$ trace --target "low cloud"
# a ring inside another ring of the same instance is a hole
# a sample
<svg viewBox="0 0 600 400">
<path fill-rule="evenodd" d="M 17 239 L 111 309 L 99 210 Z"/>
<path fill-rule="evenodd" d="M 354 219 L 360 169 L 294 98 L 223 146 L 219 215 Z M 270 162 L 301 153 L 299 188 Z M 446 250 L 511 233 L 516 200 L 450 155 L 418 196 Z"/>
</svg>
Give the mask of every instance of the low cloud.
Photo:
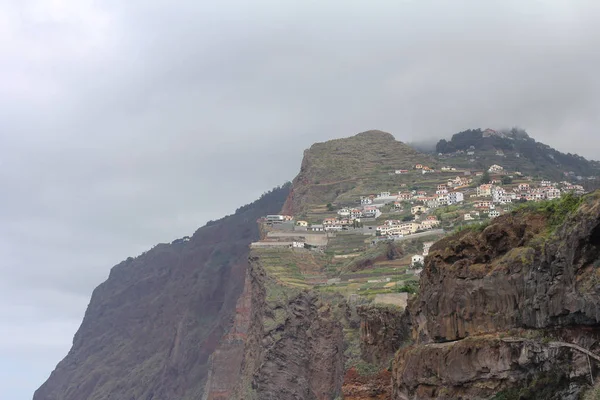
<svg viewBox="0 0 600 400">
<path fill-rule="evenodd" d="M 560 149 L 597 159 L 600 146 L 594 132 L 600 123 L 599 30 L 600 5 L 591 1 L 527 3 L 512 1 L 377 1 L 283 2 L 270 0 L 207 2 L 127 1 L 9 0 L 0 11 L 0 56 L 0 219 L 0 274 L 0 314 L 3 318 L 0 370 L 6 370 L 17 356 L 31 368 L 14 369 L 5 395 L 16 400 L 27 399 L 67 351 L 94 287 L 106 277 L 110 267 L 128 256 L 138 254 L 155 244 L 189 234 L 209 219 L 215 219 L 252 200 L 270 188 L 294 177 L 298 170 L 303 150 L 314 142 L 351 135 L 369 129 L 387 130 L 403 141 L 434 140 L 467 128 L 521 126 L 537 139 Z"/>
</svg>

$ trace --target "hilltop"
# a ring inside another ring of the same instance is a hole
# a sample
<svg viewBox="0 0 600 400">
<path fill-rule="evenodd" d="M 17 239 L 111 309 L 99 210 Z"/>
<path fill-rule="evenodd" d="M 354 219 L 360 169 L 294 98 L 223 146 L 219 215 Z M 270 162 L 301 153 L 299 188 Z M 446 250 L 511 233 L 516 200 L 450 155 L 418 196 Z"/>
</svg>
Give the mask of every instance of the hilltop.
<svg viewBox="0 0 600 400">
<path fill-rule="evenodd" d="M 418 152 L 402 142 L 396 140 L 392 134 L 372 129 L 347 138 L 337 139 L 315 144 L 305 151 L 299 175 L 293 180 L 293 189 L 284 207 L 284 214 L 300 214 L 311 205 L 322 203 L 341 203 L 353 200 L 361 195 L 394 188 L 404 179 L 399 176 L 392 179 L 388 176 L 398 170 L 409 170 L 419 163 L 434 167 L 438 164 L 432 156 Z"/>
<path fill-rule="evenodd" d="M 600 162 L 587 160 L 579 155 L 568 153 L 563 153 L 530 137 L 524 130 L 515 129 L 504 131 L 473 129 L 454 134 L 450 140 L 442 139 L 437 143 L 435 151 L 439 160 L 450 162 L 458 167 L 477 168 L 482 168 L 490 164 L 501 164 L 510 169 L 525 174 L 550 179 L 561 179 L 566 176 L 587 178 L 600 175 Z"/>
</svg>

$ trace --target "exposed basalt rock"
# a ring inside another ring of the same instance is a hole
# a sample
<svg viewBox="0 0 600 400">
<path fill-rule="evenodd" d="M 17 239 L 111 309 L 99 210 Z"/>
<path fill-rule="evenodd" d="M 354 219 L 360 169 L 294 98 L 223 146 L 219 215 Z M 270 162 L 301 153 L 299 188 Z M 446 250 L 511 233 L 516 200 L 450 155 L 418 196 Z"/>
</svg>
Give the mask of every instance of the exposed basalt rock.
<svg viewBox="0 0 600 400">
<path fill-rule="evenodd" d="M 414 338 L 418 344 L 399 351 L 394 362 L 394 399 L 449 398 L 485 398 L 499 391 L 527 385 L 528 381 L 545 372 L 556 371 L 564 386 L 555 388 L 553 397 L 581 375 L 581 368 L 574 371 L 566 367 L 582 357 L 569 348 L 550 349 L 541 336 L 563 336 L 565 341 L 595 351 L 597 347 L 597 330 L 600 324 L 600 201 L 600 194 L 586 197 L 579 209 L 560 226 L 552 231 L 547 220 L 553 216 L 538 212 L 518 212 L 498 218 L 482 231 L 471 230 L 448 237 L 432 246 L 421 278 L 418 298 L 410 307 Z M 520 329 L 537 329 L 538 338 L 508 342 L 499 338 Z"/>
<path fill-rule="evenodd" d="M 296 290 L 279 285 L 266 275 L 258 257 L 251 257 L 252 319 L 245 350 L 242 381 L 236 393 L 232 398 L 239 399 L 281 400 L 296 399 L 332 400 L 340 393 L 344 372 L 344 346 L 342 325 L 334 315 L 333 306 L 320 301 L 319 296 L 314 292 Z"/>
<path fill-rule="evenodd" d="M 371 399 L 376 400 L 385 400 L 390 399 L 392 394 L 391 377 L 391 373 L 385 369 L 374 375 L 366 376 L 360 375 L 355 368 L 351 368 L 346 373 L 344 377 L 344 382 L 342 390 L 344 400 L 367 400 Z"/>
<path fill-rule="evenodd" d="M 395 353 L 403 345 L 407 345 L 411 338 L 410 333 L 410 322 L 409 315 L 401 308 L 389 305 L 369 305 L 358 307 L 357 311 L 361 319 L 360 331 L 361 343 L 361 353 L 363 360 L 381 367 L 387 368 Z"/>
<path fill-rule="evenodd" d="M 600 244 L 596 236 L 600 229 L 600 215 L 596 198 L 590 197 L 576 215 L 572 216 L 555 234 L 548 237 L 543 215 L 512 214 L 499 218 L 481 232 L 472 231 L 443 239 L 432 247 L 422 275 L 419 299 L 412 310 L 414 324 L 421 340 L 454 340 L 477 334 L 519 327 L 538 328 L 576 324 L 594 325 L 600 322 L 600 287 L 593 287 L 586 277 L 595 275 L 597 269 L 594 265 L 600 254 Z"/>
</svg>

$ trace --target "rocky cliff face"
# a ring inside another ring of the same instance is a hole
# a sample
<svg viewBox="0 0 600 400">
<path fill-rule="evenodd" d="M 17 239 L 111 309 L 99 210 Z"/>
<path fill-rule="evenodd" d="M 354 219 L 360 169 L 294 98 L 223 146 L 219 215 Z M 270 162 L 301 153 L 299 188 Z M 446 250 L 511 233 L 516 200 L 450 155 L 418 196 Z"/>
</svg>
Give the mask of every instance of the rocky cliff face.
<svg viewBox="0 0 600 400">
<path fill-rule="evenodd" d="M 411 338 L 410 333 L 410 316 L 403 310 L 395 306 L 385 305 L 370 305 L 358 307 L 358 313 L 360 317 L 361 355 L 364 360 L 380 367 L 387 368 L 395 353 L 398 349 L 409 342 Z"/>
<path fill-rule="evenodd" d="M 242 369 L 242 381 L 233 399 L 283 400 L 296 399 L 332 400 L 340 393 L 344 371 L 344 352 L 343 329 L 339 316 L 345 312 L 342 304 L 337 310 L 330 304 L 322 301 L 315 292 L 283 287 L 266 274 L 258 257 L 251 257 L 251 267 L 249 271 L 252 292 L 251 323 L 246 344 Z"/>
<path fill-rule="evenodd" d="M 586 197 L 578 209 L 563 222 L 565 209 L 541 209 L 511 214 L 497 219 L 483 230 L 469 230 L 441 240 L 431 248 L 421 280 L 419 296 L 410 309 L 414 338 L 417 344 L 399 351 L 394 361 L 394 399 L 453 398 L 476 399 L 488 398 L 498 392 L 524 390 L 543 374 L 553 374 L 553 394 L 543 398 L 566 398 L 565 389 L 583 390 L 587 367 L 581 360 L 583 352 L 559 343 L 579 346 L 597 352 L 600 323 L 600 195 L 596 193 Z"/>
<path fill-rule="evenodd" d="M 241 208 L 234 214 L 199 229 L 191 238 L 159 245 L 138 257 L 128 259 L 113 268 L 107 281 L 95 289 L 82 324 L 75 336 L 69 353 L 58 365 L 50 377 L 35 393 L 34 400 L 130 400 L 201 399 L 207 374 L 209 358 L 226 332 L 230 331 L 233 321 L 233 312 L 242 289 L 248 263 L 248 245 L 259 237 L 256 221 L 261 216 L 278 212 L 290 190 L 287 186 L 267 194 L 254 203 Z"/>
</svg>

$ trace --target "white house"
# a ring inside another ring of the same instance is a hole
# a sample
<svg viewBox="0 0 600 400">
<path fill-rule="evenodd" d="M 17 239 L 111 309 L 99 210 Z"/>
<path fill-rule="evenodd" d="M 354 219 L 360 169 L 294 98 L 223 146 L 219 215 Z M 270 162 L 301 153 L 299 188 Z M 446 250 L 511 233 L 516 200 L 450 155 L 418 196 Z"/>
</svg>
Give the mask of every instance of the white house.
<svg viewBox="0 0 600 400">
<path fill-rule="evenodd" d="M 377 208 L 373 206 L 365 206 L 361 215 L 367 218 L 377 218 L 382 215 L 381 211 Z"/>
<path fill-rule="evenodd" d="M 495 218 L 499 216 L 500 216 L 500 212 L 497 210 L 490 210 L 489 215 L 490 218 Z"/>
<path fill-rule="evenodd" d="M 339 210 L 338 209 L 337 214 L 343 217 L 347 217 L 350 216 L 350 209 L 346 208 L 343 208 Z"/>
<path fill-rule="evenodd" d="M 451 192 L 447 194 L 448 201 L 448 205 L 451 205 L 460 203 L 464 201 L 464 194 L 461 192 Z"/>
<path fill-rule="evenodd" d="M 370 196 L 361 196 L 360 200 L 362 205 L 371 204 L 374 202 Z"/>
<path fill-rule="evenodd" d="M 357 219 L 362 217 L 363 216 L 362 212 L 358 209 L 352 209 L 350 213 L 350 217 L 353 219 Z"/>
<path fill-rule="evenodd" d="M 494 164 L 488 170 L 488 172 L 493 173 L 498 173 L 503 172 L 504 168 L 502 166 Z"/>
<path fill-rule="evenodd" d="M 324 231 L 324 226 L 320 224 L 312 224 L 310 228 L 313 231 Z"/>
<path fill-rule="evenodd" d="M 411 207 L 411 214 L 423 213 L 427 211 L 427 209 L 425 206 L 421 205 L 418 205 Z"/>
<path fill-rule="evenodd" d="M 292 243 L 292 247 L 295 248 L 303 248 L 305 247 L 305 243 L 304 242 L 300 242 L 294 241 Z"/>
<path fill-rule="evenodd" d="M 559 198 L 561 197 L 561 193 L 560 190 L 552 187 L 546 190 L 546 195 L 547 199 L 551 200 L 554 199 Z"/>
<path fill-rule="evenodd" d="M 484 196 L 491 196 L 491 192 L 493 188 L 493 185 L 487 184 L 483 184 L 477 187 L 477 196 L 483 197 Z"/>
<path fill-rule="evenodd" d="M 325 226 L 325 231 L 341 231 L 343 227 L 341 223 L 338 223 L 340 222 Z"/>
<path fill-rule="evenodd" d="M 415 264 L 419 263 L 422 265 L 423 265 L 425 256 L 421 255 L 413 255 L 411 258 L 411 267 L 415 267 Z"/>
</svg>

